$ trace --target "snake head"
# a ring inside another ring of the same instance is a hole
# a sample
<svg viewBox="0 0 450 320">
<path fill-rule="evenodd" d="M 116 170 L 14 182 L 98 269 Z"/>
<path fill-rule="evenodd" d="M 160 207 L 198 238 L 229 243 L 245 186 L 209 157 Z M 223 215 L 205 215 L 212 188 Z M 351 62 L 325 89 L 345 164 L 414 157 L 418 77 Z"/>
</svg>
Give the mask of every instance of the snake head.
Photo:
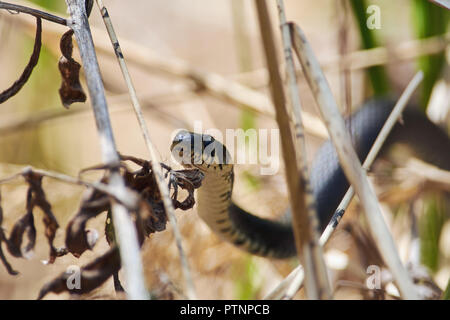
<svg viewBox="0 0 450 320">
<path fill-rule="evenodd" d="M 197 168 L 205 172 L 211 172 L 228 169 L 232 169 L 231 157 L 226 148 L 223 144 L 210 135 L 191 132 L 184 130 L 180 130 L 175 136 L 170 147 L 172 155 L 177 162 L 188 168 Z"/>
</svg>

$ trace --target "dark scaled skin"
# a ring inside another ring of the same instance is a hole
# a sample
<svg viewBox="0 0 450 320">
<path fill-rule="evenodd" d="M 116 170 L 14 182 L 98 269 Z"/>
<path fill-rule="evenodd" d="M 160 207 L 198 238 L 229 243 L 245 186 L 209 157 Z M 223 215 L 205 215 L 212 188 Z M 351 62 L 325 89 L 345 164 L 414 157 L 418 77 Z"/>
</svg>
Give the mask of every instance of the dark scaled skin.
<svg viewBox="0 0 450 320">
<path fill-rule="evenodd" d="M 254 254 L 279 258 L 287 258 L 296 254 L 293 232 L 289 223 L 290 219 L 290 210 L 287 211 L 284 218 L 278 221 L 260 218 L 229 202 L 227 218 L 231 223 L 232 228 L 227 228 L 227 232 L 239 234 L 239 237 L 222 236 L 227 240 Z M 392 144 L 399 143 L 406 144 L 417 157 L 438 167 L 450 171 L 450 139 L 446 133 L 426 118 L 424 114 L 413 108 L 407 107 L 403 114 L 401 123 L 396 124 L 381 150 L 382 155 Z M 340 166 L 336 152 L 331 142 L 327 140 L 316 154 L 311 167 L 310 178 L 316 202 L 316 207 L 321 230 L 326 227 L 348 188 L 349 184 Z M 386 99 L 375 99 L 367 102 L 345 122 L 350 129 L 355 149 L 362 163 L 363 162 L 392 109 L 394 105 L 393 101 Z M 177 144 L 190 135 L 185 132 L 178 137 Z"/>
</svg>

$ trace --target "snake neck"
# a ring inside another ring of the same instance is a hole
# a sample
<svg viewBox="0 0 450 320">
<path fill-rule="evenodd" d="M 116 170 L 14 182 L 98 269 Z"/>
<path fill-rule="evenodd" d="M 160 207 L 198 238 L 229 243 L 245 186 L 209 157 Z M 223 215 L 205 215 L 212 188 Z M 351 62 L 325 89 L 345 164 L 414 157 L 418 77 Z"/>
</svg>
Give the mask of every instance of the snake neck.
<svg viewBox="0 0 450 320">
<path fill-rule="evenodd" d="M 241 249 L 256 255 L 275 258 L 284 258 L 289 257 L 295 254 L 295 246 L 291 225 L 277 221 L 260 218 L 247 212 L 232 202 L 232 194 L 234 178 L 234 173 L 232 169 L 229 171 L 219 171 L 206 174 L 201 187 L 198 191 L 198 214 L 207 225 L 222 239 L 233 244 Z"/>
<path fill-rule="evenodd" d="M 291 226 L 287 222 L 264 219 L 251 214 L 234 204 L 231 199 L 234 179 L 233 165 L 208 167 L 204 168 L 205 176 L 201 187 L 198 191 L 198 214 L 216 234 L 223 239 L 234 244 L 244 250 L 257 255 L 276 258 L 285 258 L 295 255 L 295 242 Z M 396 124 L 383 148 L 384 151 L 393 143 L 399 142 L 408 145 L 422 159 L 446 170 L 450 170 L 450 140 L 447 134 L 437 127 L 421 114 L 412 110 L 406 110 L 403 114 L 403 124 Z M 327 141 L 318 151 L 311 167 L 310 178 L 313 189 L 317 212 L 322 231 L 326 226 L 349 186 L 347 179 L 340 165 L 338 157 L 331 141 Z M 347 121 L 350 126 L 354 140 L 354 147 L 361 161 L 365 158 L 385 121 L 394 106 L 392 101 L 379 99 L 370 101 Z M 286 214 L 288 219 L 290 214 L 288 210 Z"/>
<path fill-rule="evenodd" d="M 197 199 L 198 205 L 198 214 L 207 225 L 215 232 L 222 236 L 225 240 L 230 241 L 231 239 L 223 236 L 227 230 L 232 228 L 232 224 L 229 218 L 228 211 L 231 204 L 231 200 L 234 178 L 234 172 L 232 168 L 231 170 L 221 170 L 216 173 L 216 172 L 207 173 L 202 182 L 202 187 L 198 191 Z"/>
</svg>

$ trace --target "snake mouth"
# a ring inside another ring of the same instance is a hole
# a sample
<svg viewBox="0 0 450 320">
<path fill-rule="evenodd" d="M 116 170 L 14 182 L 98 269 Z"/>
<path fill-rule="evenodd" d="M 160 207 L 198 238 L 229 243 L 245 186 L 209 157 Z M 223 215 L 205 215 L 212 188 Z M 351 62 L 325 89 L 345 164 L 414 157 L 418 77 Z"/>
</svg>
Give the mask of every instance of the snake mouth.
<svg viewBox="0 0 450 320">
<path fill-rule="evenodd" d="M 173 156 L 175 156 L 177 162 L 181 164 L 184 168 L 189 169 L 197 169 L 203 172 L 207 172 L 206 168 L 203 167 L 204 161 L 203 161 L 199 164 L 196 163 L 196 159 L 195 154 L 191 153 L 188 157 L 189 158 L 185 159 L 186 156 L 184 154 L 182 149 L 178 150 L 174 149 L 178 146 L 178 143 L 173 143 L 170 148 L 171 151 Z"/>
<path fill-rule="evenodd" d="M 204 165 L 203 154 L 202 154 L 205 147 L 205 141 L 203 141 L 203 137 L 191 132 L 185 130 L 181 130 L 175 136 L 170 147 L 171 153 L 177 163 L 181 164 L 185 168 L 189 169 L 193 169 L 195 168 L 203 172 L 207 171 Z M 194 141 L 198 141 L 201 143 L 197 146 Z"/>
<path fill-rule="evenodd" d="M 203 172 L 204 172 L 208 171 L 206 169 L 203 165 L 203 162 L 202 164 L 188 163 L 181 163 L 182 166 L 187 169 L 197 169 Z"/>
</svg>

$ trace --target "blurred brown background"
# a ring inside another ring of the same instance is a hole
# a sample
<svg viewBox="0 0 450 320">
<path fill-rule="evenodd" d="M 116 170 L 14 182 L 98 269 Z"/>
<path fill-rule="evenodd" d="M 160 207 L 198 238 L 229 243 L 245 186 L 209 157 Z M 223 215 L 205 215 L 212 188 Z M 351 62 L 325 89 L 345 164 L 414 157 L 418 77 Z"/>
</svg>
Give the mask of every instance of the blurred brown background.
<svg viewBox="0 0 450 320">
<path fill-rule="evenodd" d="M 125 55 L 132 49 L 126 44 L 133 42 L 165 58 L 181 59 L 194 68 L 235 81 L 243 80 L 243 73 L 264 68 L 264 59 L 253 1 L 208 0 L 137 0 L 131 1 L 105 0 Z M 19 94 L 1 106 L 0 129 L 0 177 L 18 172 L 24 164 L 75 175 L 83 168 L 101 163 L 98 137 L 89 103 L 72 105 L 69 111 L 64 111 L 58 95 L 60 81 L 57 66 L 59 55 L 57 31 L 64 32 L 65 28 L 43 21 L 43 50 L 40 60 L 29 81 Z M 193 126 L 194 121 L 202 120 L 204 128 L 276 128 L 276 121 L 246 111 L 205 91 L 192 91 L 193 83 L 184 77 L 170 76 L 156 68 L 153 72 L 129 63 L 130 68 L 152 137 L 162 160 L 171 166 L 169 147 L 173 132 L 179 128 Z M 275 261 L 251 256 L 219 240 L 196 215 L 195 210 L 177 213 L 198 296 L 202 299 L 258 299 L 268 293 L 295 265 L 296 261 Z M 297 23 L 302 27 L 320 61 L 325 63 L 339 57 L 343 22 L 347 39 L 346 52 L 361 50 L 360 32 L 349 5 L 344 17 L 343 1 L 329 0 L 304 1 L 286 0 L 287 19 Z M 35 299 L 41 286 L 71 264 L 82 265 L 108 248 L 102 232 L 105 214 L 91 222 L 98 229 L 102 237 L 94 251 L 84 254 L 79 260 L 69 256 L 58 259 L 54 265 L 44 265 L 40 261 L 47 259 L 47 244 L 42 232 L 41 216 L 35 218 L 38 231 L 38 241 L 35 255 L 30 261 L 8 258 L 20 275 L 12 277 L 0 266 L 0 299 Z M 99 60 L 105 84 L 117 146 L 121 153 L 148 159 L 148 155 L 130 104 L 120 70 L 114 57 L 99 53 Z M 182 297 L 177 291 L 184 286 L 170 225 L 166 230 L 147 239 L 142 252 L 148 288 L 161 298 Z M 17 16 L 0 10 L 0 88 L 7 88 L 20 74 L 33 49 L 34 18 L 23 15 Z M 258 176 L 258 166 L 243 166 L 238 169 L 234 197 L 237 202 L 259 215 L 269 217 L 278 215 L 287 207 L 287 194 L 282 172 L 274 176 Z M 380 6 L 382 28 L 375 32 L 380 45 L 390 49 L 417 38 L 412 0 L 378 0 L 370 2 Z M 332 271 L 333 284 L 340 279 L 364 284 L 365 268 L 351 234 L 340 231 L 327 252 L 327 261 Z M 82 189 L 46 179 L 44 184 L 61 226 L 56 243 L 63 244 L 65 224 L 75 212 L 81 196 Z M 430 272 L 441 289 L 445 289 L 450 273 L 450 239 L 449 206 L 438 213 L 443 217 L 436 242 L 439 264 Z M 410 222 L 407 217 L 412 199 L 396 205 L 394 209 L 386 205 L 386 213 L 403 258 L 407 259 L 411 248 Z M 24 213 L 25 186 L 19 182 L 2 186 L 2 204 L 5 214 L 4 227 L 9 230 L 13 222 Z M 385 64 L 392 95 L 398 96 L 417 70 L 417 58 Z M 355 107 L 373 93 L 364 69 L 351 71 L 351 103 Z M 345 100 L 342 75 L 337 68 L 325 72 L 336 99 L 342 107 Z M 95 4 L 89 23 L 103 32 L 94 34 L 94 43 L 109 40 L 98 10 Z M 305 81 L 300 77 L 299 84 L 303 108 L 317 116 L 315 104 Z M 246 78 L 246 84 L 265 94 L 269 92 L 264 77 L 257 74 Z M 336 290 L 337 298 L 365 298 L 359 289 L 350 285 Z M 38 5 L 65 16 L 65 1 L 33 1 Z M 110 280 L 88 297 L 111 298 L 116 297 Z M 308 134 L 308 159 L 312 157 L 323 138 Z M 427 213 L 427 196 L 414 201 L 418 216 Z M 276 37 L 280 39 L 275 1 L 269 1 Z M 355 212 L 347 217 L 349 221 L 360 219 Z M 67 298 L 67 295 L 50 295 L 52 299 Z M 240 23 L 234 9 L 244 16 Z M 10 3 L 27 4 L 25 0 Z M 448 69 L 448 58 L 442 70 Z M 413 99 L 419 101 L 418 92 Z"/>
</svg>

